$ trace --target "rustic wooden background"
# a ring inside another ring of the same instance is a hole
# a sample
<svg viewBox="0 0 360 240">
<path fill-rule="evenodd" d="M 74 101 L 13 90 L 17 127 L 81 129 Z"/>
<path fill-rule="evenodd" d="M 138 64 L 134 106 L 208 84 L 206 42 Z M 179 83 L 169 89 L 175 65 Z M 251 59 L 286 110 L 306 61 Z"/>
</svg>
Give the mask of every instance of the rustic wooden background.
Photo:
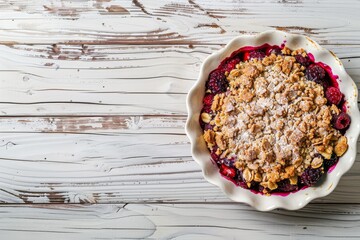
<svg viewBox="0 0 360 240">
<path fill-rule="evenodd" d="M 1 239 L 210 239 L 244 239 L 249 237 L 267 239 L 342 239 L 358 239 L 360 235 L 360 163 L 356 162 L 351 171 L 344 176 L 334 193 L 297 212 L 278 210 L 267 213 L 257 212 L 245 205 L 230 202 L 221 191 L 204 180 L 199 167 L 191 158 L 189 142 L 184 132 L 186 117 L 185 101 L 187 92 L 196 80 L 200 64 L 204 58 L 238 35 L 276 29 L 308 35 L 337 54 L 354 80 L 360 85 L 360 2 L 355 0 L 308 1 L 296 0 L 223 0 L 219 1 L 199 0 L 135 0 L 131 1 L 105 0 L 38 0 L 0 0 L 0 226 Z"/>
</svg>

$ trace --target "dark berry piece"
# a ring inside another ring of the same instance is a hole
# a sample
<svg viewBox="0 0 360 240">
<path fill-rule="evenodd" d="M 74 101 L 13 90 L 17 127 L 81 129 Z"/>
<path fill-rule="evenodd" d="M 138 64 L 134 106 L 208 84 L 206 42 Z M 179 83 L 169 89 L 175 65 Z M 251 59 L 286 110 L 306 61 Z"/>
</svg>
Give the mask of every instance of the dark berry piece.
<svg viewBox="0 0 360 240">
<path fill-rule="evenodd" d="M 291 185 L 289 180 L 287 179 L 280 181 L 277 183 L 278 187 L 276 190 L 276 191 L 283 192 L 290 192 L 298 190 L 298 185 Z"/>
<path fill-rule="evenodd" d="M 258 192 L 259 191 L 259 187 L 262 186 L 258 183 L 260 182 L 251 181 L 250 183 L 250 187 L 249 185 L 248 188 L 254 190 Z"/>
<path fill-rule="evenodd" d="M 258 192 L 263 193 L 265 189 L 265 188 L 259 184 L 258 191 Z"/>
<path fill-rule="evenodd" d="M 265 57 L 266 55 L 263 51 L 257 50 L 252 50 L 254 51 L 245 52 L 244 55 L 244 61 L 246 61 L 254 58 L 261 59 Z"/>
<path fill-rule="evenodd" d="M 309 58 L 308 57 L 304 57 L 300 54 L 299 54 L 295 56 L 296 61 L 303 66 L 308 67 L 310 64 L 311 63 Z"/>
<path fill-rule="evenodd" d="M 236 58 L 231 59 L 228 61 L 227 62 L 223 68 L 224 72 L 225 71 L 229 72 L 237 67 L 235 66 L 240 62 L 240 58 L 236 57 Z"/>
<path fill-rule="evenodd" d="M 328 87 L 326 90 L 325 95 L 329 103 L 337 105 L 341 102 L 342 98 L 342 94 L 338 88 L 334 87 Z"/>
<path fill-rule="evenodd" d="M 200 116 L 199 119 L 199 123 L 202 129 L 204 130 L 205 124 L 202 120 Z"/>
<path fill-rule="evenodd" d="M 339 158 L 335 155 L 337 154 L 332 153 L 334 154 L 332 154 L 330 159 L 324 159 L 323 162 L 324 171 L 327 172 L 328 172 L 329 169 L 338 162 Z"/>
<path fill-rule="evenodd" d="M 278 55 L 282 55 L 281 48 L 276 46 L 272 47 L 270 47 L 266 49 L 266 52 L 265 52 L 267 56 L 271 55 L 272 54 Z"/>
<path fill-rule="evenodd" d="M 306 70 L 306 75 L 308 79 L 313 81 L 320 80 L 324 79 L 326 74 L 325 70 L 323 68 L 316 64 L 311 64 Z"/>
<path fill-rule="evenodd" d="M 234 165 L 235 159 L 229 159 L 225 158 L 221 160 L 222 164 L 223 164 L 229 167 L 233 167 Z"/>
<path fill-rule="evenodd" d="M 230 178 L 234 178 L 236 176 L 236 172 L 234 168 L 231 168 L 223 164 L 223 165 L 220 166 L 220 172 L 221 174 Z"/>
<path fill-rule="evenodd" d="M 201 112 L 202 114 L 202 112 L 209 113 L 213 110 L 211 110 L 211 105 L 204 105 Z"/>
<path fill-rule="evenodd" d="M 209 123 L 205 123 L 203 129 L 204 131 L 209 130 L 213 130 L 213 128 L 214 126 Z"/>
<path fill-rule="evenodd" d="M 312 186 L 317 183 L 323 174 L 321 168 L 314 169 L 312 168 L 307 168 L 301 176 L 301 183 L 307 186 Z"/>
<path fill-rule="evenodd" d="M 220 93 L 225 92 L 228 86 L 228 81 L 227 83 L 226 77 L 223 71 L 219 70 L 216 70 L 210 73 L 209 78 L 206 85 L 207 85 L 207 87 L 212 93 L 216 94 Z"/>
<path fill-rule="evenodd" d="M 215 94 L 205 94 L 204 99 L 203 97 L 203 102 L 204 106 L 211 106 L 213 101 L 214 95 Z"/>
<path fill-rule="evenodd" d="M 247 190 L 248 186 L 245 180 L 244 180 L 242 171 L 238 169 L 236 169 L 236 177 L 233 179 L 235 180 L 237 185 L 243 188 L 246 188 Z"/>
<path fill-rule="evenodd" d="M 306 69 L 305 73 L 305 77 L 306 76 L 308 80 L 313 81 L 321 85 L 325 88 L 326 88 L 329 86 L 329 82 L 327 78 L 326 77 L 326 73 L 324 69 L 318 65 L 316 64 L 312 64 Z"/>
<path fill-rule="evenodd" d="M 350 125 L 351 121 L 350 117 L 347 113 L 343 112 L 342 112 L 338 115 L 333 117 L 333 124 L 336 129 L 341 130 L 345 129 Z"/>
</svg>

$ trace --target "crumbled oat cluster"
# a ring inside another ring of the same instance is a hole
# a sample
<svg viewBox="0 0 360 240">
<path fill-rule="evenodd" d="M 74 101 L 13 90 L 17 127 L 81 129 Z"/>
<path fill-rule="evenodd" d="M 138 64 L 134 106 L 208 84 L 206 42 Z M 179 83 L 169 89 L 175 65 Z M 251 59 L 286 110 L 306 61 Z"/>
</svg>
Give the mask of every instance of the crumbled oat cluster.
<svg viewBox="0 0 360 240">
<path fill-rule="evenodd" d="M 219 82 L 215 84 L 215 79 L 210 73 L 210 80 L 207 86 L 207 93 L 204 99 L 204 110 L 201 114 L 201 120 L 204 131 L 203 137 L 214 159 L 220 165 L 220 170 L 225 169 L 223 175 L 244 183 L 247 188 L 255 188 L 262 193 L 269 193 L 273 191 L 292 191 L 309 182 L 313 183 L 317 181 L 308 180 L 310 171 L 320 178 L 326 165 L 325 161 L 334 161 L 334 158 L 342 156 L 347 150 L 347 140 L 340 130 L 333 127 L 333 116 L 338 116 L 341 112 L 338 106 L 329 103 L 325 95 L 326 87 L 317 77 L 317 72 L 307 72 L 307 65 L 302 62 L 307 59 L 307 53 L 302 49 L 292 51 L 286 47 L 279 51 L 273 51 L 260 57 L 249 58 L 234 64 L 232 70 L 227 68 L 225 72 L 215 71 Z M 226 86 L 223 91 L 218 91 L 219 86 Z M 221 78 L 217 76 L 222 73 Z M 228 169 L 237 169 L 233 171 Z"/>
</svg>

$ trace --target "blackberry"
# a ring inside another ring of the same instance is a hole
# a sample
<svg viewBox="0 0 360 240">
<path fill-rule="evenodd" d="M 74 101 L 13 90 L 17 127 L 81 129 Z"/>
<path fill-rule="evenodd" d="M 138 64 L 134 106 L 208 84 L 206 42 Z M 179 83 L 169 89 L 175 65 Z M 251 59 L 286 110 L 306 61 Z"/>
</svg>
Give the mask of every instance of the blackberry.
<svg viewBox="0 0 360 240">
<path fill-rule="evenodd" d="M 225 75 L 223 71 L 217 69 L 217 70 L 214 71 L 210 73 L 209 78 L 206 85 L 207 89 L 208 89 L 214 94 L 225 92 L 228 86 L 228 83 Z"/>
<path fill-rule="evenodd" d="M 314 169 L 310 167 L 306 169 L 305 169 L 304 173 L 301 175 L 300 180 L 301 178 L 301 183 L 307 186 L 312 186 L 317 183 L 323 174 L 323 172 L 321 168 Z"/>
<path fill-rule="evenodd" d="M 326 73 L 324 69 L 318 65 L 316 64 L 311 64 L 305 71 L 305 75 L 308 80 L 313 81 L 321 85 L 326 89 L 329 85 L 329 82 L 327 78 L 326 77 Z"/>
<path fill-rule="evenodd" d="M 287 179 L 277 182 L 278 188 L 277 187 L 276 191 L 283 192 L 290 192 L 298 190 L 298 185 L 291 185 L 289 180 Z"/>
<path fill-rule="evenodd" d="M 309 58 L 308 57 L 304 57 L 300 54 L 299 54 L 295 56 L 296 61 L 300 64 L 305 67 L 308 67 L 310 64 L 311 63 Z"/>
<path fill-rule="evenodd" d="M 330 159 L 324 159 L 323 162 L 324 171 L 327 172 L 328 172 L 329 169 L 338 162 L 339 158 L 335 155 L 337 154 L 332 153 L 334 154 L 332 154 Z"/>
</svg>

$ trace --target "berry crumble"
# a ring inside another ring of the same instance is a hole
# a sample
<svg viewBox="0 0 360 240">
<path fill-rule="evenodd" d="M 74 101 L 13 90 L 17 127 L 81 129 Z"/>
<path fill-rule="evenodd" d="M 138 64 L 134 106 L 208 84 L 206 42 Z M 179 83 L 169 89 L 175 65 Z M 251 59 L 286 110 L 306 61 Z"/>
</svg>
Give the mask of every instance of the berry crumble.
<svg viewBox="0 0 360 240">
<path fill-rule="evenodd" d="M 270 46 L 266 44 L 259 47 L 244 47 L 235 52 L 221 63 L 218 68 L 211 72 L 206 83 L 206 91 L 203 101 L 203 106 L 200 117 L 200 124 L 203 130 L 203 136 L 211 155 L 212 160 L 218 165 L 221 175 L 232 181 L 239 186 L 264 194 L 271 194 L 277 192 L 293 192 L 315 184 L 333 167 L 348 148 L 347 139 L 344 135 L 351 122 L 350 118 L 346 111 L 344 98 L 338 87 L 336 80 L 327 66 L 322 63 L 316 63 L 311 54 L 302 49 L 291 50 L 285 46 Z"/>
</svg>

